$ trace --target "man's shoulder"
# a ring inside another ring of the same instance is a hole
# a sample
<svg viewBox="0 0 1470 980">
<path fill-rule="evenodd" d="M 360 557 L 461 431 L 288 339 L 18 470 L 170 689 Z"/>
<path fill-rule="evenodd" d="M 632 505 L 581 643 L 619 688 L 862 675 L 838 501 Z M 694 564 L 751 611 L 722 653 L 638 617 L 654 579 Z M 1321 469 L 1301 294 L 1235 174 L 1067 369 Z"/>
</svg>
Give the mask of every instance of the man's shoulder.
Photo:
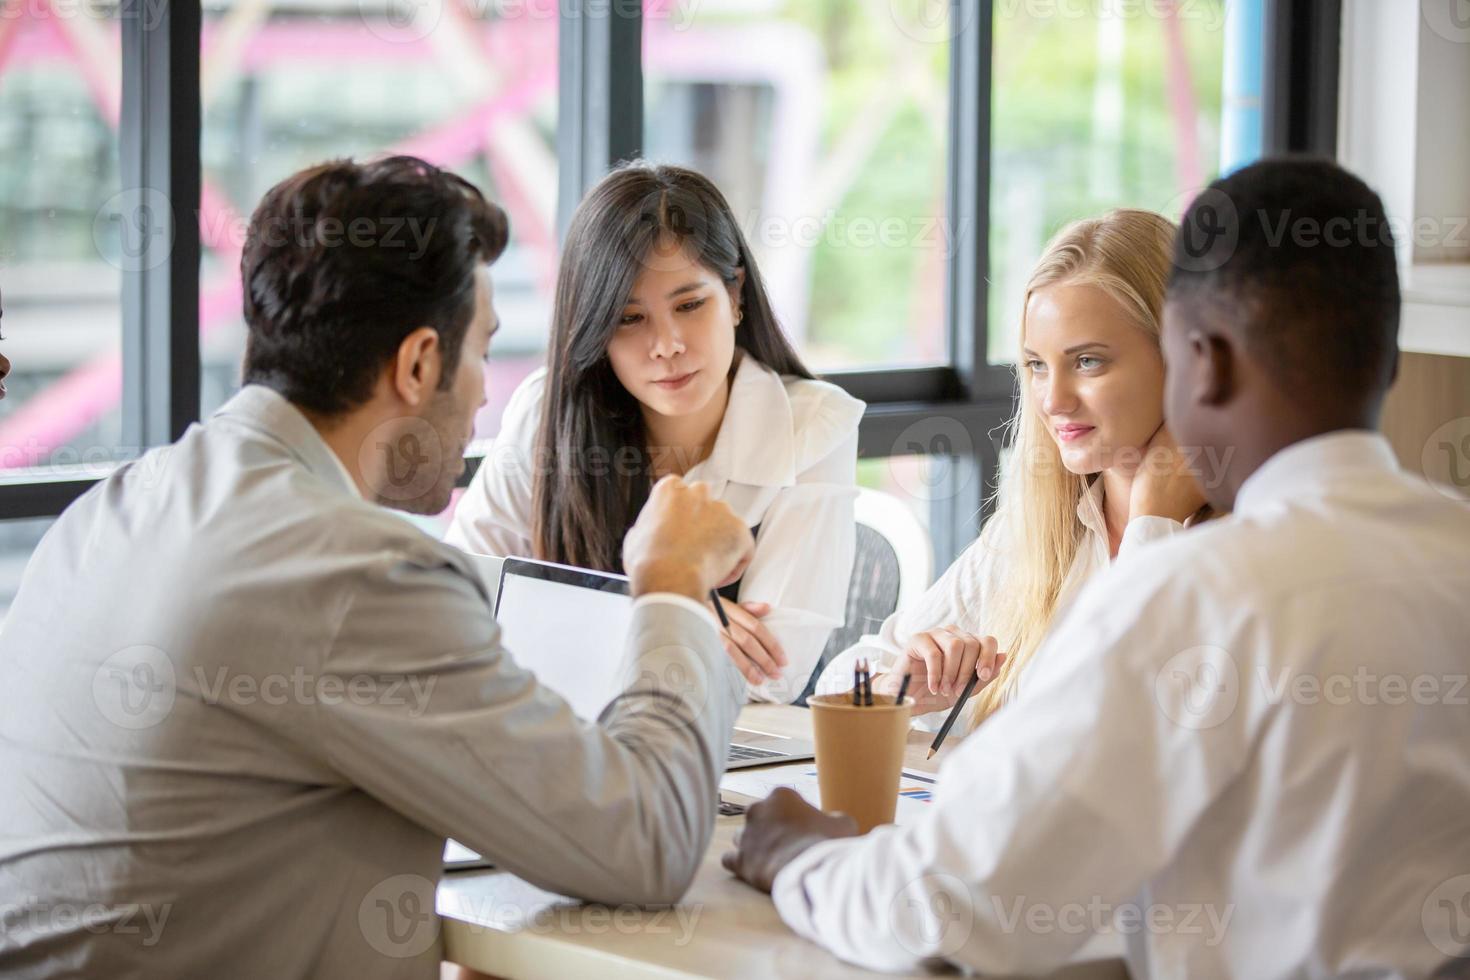
<svg viewBox="0 0 1470 980">
<path fill-rule="evenodd" d="M 96 547 L 130 549 L 147 545 L 159 560 L 194 575 L 231 574 L 252 568 L 274 568 L 283 589 L 301 585 L 302 578 L 333 579 L 347 586 L 389 581 L 397 568 L 440 569 L 463 576 L 483 592 L 476 572 L 463 553 L 432 536 L 402 514 L 364 500 L 304 464 L 287 449 L 259 432 L 223 432 L 229 422 L 216 417 L 170 446 L 154 450 L 117 470 L 59 518 L 83 534 Z"/>
<path fill-rule="evenodd" d="M 1238 609 L 1259 608 L 1277 587 L 1278 579 L 1264 572 L 1280 555 L 1284 542 L 1267 526 L 1228 515 L 1129 551 L 1089 584 L 1077 601 L 1090 605 L 1093 615 L 1129 619 L 1147 615 L 1150 608 L 1166 609 L 1177 615 L 1192 607 L 1227 604 Z"/>
</svg>

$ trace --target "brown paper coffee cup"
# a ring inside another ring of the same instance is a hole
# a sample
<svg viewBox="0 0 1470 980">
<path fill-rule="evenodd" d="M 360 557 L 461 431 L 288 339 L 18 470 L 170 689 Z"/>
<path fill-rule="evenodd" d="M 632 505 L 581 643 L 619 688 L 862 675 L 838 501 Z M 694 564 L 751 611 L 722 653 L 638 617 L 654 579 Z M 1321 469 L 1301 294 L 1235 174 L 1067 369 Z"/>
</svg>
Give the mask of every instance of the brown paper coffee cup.
<svg viewBox="0 0 1470 980">
<path fill-rule="evenodd" d="M 913 700 L 909 698 L 899 705 L 892 696 L 874 694 L 872 706 L 854 706 L 850 692 L 810 697 L 807 703 L 812 713 L 818 779 L 822 809 L 827 812 L 843 812 L 855 818 L 860 834 L 894 819 Z"/>
</svg>

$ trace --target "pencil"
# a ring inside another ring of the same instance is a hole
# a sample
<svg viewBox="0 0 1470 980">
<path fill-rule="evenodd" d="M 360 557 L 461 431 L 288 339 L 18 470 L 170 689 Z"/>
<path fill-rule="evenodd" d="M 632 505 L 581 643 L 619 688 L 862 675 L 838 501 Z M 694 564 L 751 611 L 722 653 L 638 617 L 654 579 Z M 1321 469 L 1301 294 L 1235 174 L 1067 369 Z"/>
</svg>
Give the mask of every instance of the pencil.
<svg viewBox="0 0 1470 980">
<path fill-rule="evenodd" d="M 896 703 L 901 705 L 904 701 L 911 677 L 911 673 L 905 672 L 897 697 Z"/>
<path fill-rule="evenodd" d="M 873 701 L 871 685 L 871 666 L 865 661 L 863 673 L 863 702 L 865 706 L 873 706 Z"/>
<path fill-rule="evenodd" d="M 979 679 L 977 673 L 972 672 L 968 681 L 959 699 L 953 707 L 929 749 L 926 759 L 931 759 L 939 749 L 956 720 L 963 706 L 973 693 Z"/>
<path fill-rule="evenodd" d="M 862 660 L 856 660 L 854 670 L 854 678 L 852 702 L 854 706 L 860 706 L 862 701 L 861 696 L 861 680 Z"/>
<path fill-rule="evenodd" d="M 717 590 L 712 589 L 710 593 L 711 599 L 720 622 L 723 628 L 728 630 L 730 625 L 727 615 L 723 609 L 721 600 Z"/>
</svg>

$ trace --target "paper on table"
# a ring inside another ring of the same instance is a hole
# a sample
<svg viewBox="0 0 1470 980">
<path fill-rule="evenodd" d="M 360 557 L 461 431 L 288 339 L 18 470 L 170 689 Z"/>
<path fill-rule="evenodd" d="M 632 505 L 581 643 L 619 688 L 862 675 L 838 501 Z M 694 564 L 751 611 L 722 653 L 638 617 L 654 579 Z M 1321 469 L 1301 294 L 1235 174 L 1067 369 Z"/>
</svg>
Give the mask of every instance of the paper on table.
<svg viewBox="0 0 1470 980">
<path fill-rule="evenodd" d="M 443 859 L 444 870 L 467 870 L 485 868 L 493 868 L 495 864 L 454 839 L 447 839 Z"/>
<path fill-rule="evenodd" d="M 758 800 L 763 799 L 777 788 L 786 787 L 795 790 L 811 805 L 820 807 L 820 795 L 816 769 L 808 762 L 726 772 L 721 781 L 720 790 L 738 794 Z M 931 776 L 904 769 L 901 774 L 898 803 L 894 821 L 900 825 L 910 822 L 920 816 L 931 802 L 935 779 Z"/>
</svg>

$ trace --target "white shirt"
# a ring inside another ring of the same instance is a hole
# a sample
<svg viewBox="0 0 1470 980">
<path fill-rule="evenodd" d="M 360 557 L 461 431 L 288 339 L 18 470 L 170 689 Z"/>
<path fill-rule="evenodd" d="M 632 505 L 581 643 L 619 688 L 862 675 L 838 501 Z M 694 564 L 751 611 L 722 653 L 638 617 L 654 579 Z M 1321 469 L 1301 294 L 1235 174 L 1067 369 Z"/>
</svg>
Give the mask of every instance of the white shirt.
<svg viewBox="0 0 1470 980">
<path fill-rule="evenodd" d="M 976 635 L 986 635 L 991 629 L 988 612 L 1007 587 L 1014 548 L 1027 545 L 1013 542 L 1003 520 L 991 519 L 979 537 L 911 607 L 899 610 L 885 620 L 877 634 L 864 635 L 856 644 L 831 659 L 818 680 L 815 694 L 835 693 L 851 689 L 855 661 L 864 657 L 874 664 L 874 673 L 890 672 L 901 659 L 915 633 L 950 625 Z M 1076 554 L 1060 591 L 1054 619 L 1058 619 L 1083 585 L 1112 564 L 1108 532 L 1101 506 L 1103 481 L 1095 479 L 1079 501 L 1076 512 L 1084 531 Z M 1145 543 L 1166 538 L 1184 529 L 1185 525 L 1163 516 L 1138 516 L 1127 523 L 1119 550 L 1120 560 Z M 913 727 L 926 730 L 938 730 L 948 713 L 946 708 L 915 717 Z M 1017 683 L 1023 685 L 1027 672 L 1023 672 Z M 951 737 L 964 734 L 956 728 Z"/>
<path fill-rule="evenodd" d="M 708 483 L 712 497 L 726 502 L 749 527 L 758 528 L 754 557 L 741 580 L 739 600 L 770 603 L 772 609 L 763 621 L 783 647 L 789 662 L 780 679 L 749 687 L 750 700 L 790 702 L 802 692 L 833 629 L 842 625 L 855 551 L 854 510 L 858 427 L 865 405 L 829 383 L 781 376 L 746 354 L 732 382 L 724 418 L 709 457 L 686 471 L 684 479 Z M 536 440 L 546 385 L 546 370 L 542 368 L 527 378 L 509 400 L 499 434 L 459 503 L 445 540 L 467 551 L 497 555 L 533 556 L 531 534 L 534 467 L 544 464 L 545 453 L 538 458 Z"/>
<path fill-rule="evenodd" d="M 1039 652 L 1025 696 L 994 714 L 942 765 L 934 807 L 917 823 L 813 847 L 784 869 L 774 882 L 775 905 L 792 928 L 851 961 L 886 970 L 908 969 L 933 956 L 989 973 L 1043 974 L 1061 964 L 1115 913 L 1133 977 L 1427 977 L 1457 954 L 1470 954 L 1470 762 L 1470 509 L 1401 471 L 1379 434 L 1340 431 L 1280 451 L 1244 483 L 1232 515 L 1132 554 L 1085 589 Z"/>
<path fill-rule="evenodd" d="M 443 951 L 433 904 L 445 838 L 451 835 L 541 888 L 604 902 L 669 902 L 681 895 L 705 855 L 742 686 L 704 605 L 677 595 L 638 599 L 624 650 L 625 690 L 594 723 L 580 719 L 503 648 L 481 580 L 464 555 L 357 495 L 345 468 L 303 415 L 276 392 L 249 384 L 205 424 L 118 470 L 68 507 L 35 550 L 0 634 L 6 701 L 0 712 L 0 975 L 7 977 L 364 977 L 421 980 L 438 977 Z"/>
</svg>

